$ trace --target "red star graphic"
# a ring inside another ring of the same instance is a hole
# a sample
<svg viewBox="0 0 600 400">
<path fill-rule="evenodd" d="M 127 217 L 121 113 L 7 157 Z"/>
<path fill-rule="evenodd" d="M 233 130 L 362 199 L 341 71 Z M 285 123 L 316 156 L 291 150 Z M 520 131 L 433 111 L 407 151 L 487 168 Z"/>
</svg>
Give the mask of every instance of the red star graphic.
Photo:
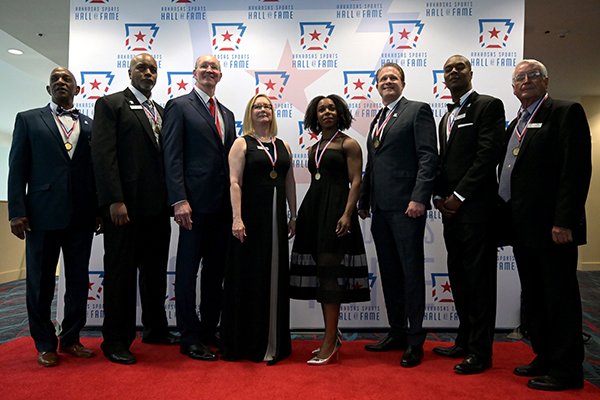
<svg viewBox="0 0 600 400">
<path fill-rule="evenodd" d="M 270 78 L 269 82 L 264 83 L 266 86 L 266 90 L 274 90 L 275 84 L 275 82 L 272 82 Z"/>
<path fill-rule="evenodd" d="M 498 34 L 502 31 L 496 30 L 495 26 L 494 28 L 493 26 L 493 30 L 487 32 L 491 33 L 490 34 L 490 38 L 496 37 L 494 38 L 499 38 Z"/>
<path fill-rule="evenodd" d="M 440 286 L 443 288 L 443 293 L 446 292 L 450 292 L 451 294 L 451 286 L 449 282 L 447 280 L 446 283 Z"/>
<path fill-rule="evenodd" d="M 363 86 L 365 83 L 360 80 L 360 78 L 355 82 L 352 83 L 355 85 L 355 90 L 361 89 L 362 90 L 363 90 Z"/>
<path fill-rule="evenodd" d="M 316 41 L 320 40 L 319 37 L 321 34 L 316 31 L 316 29 L 311 33 L 309 33 L 311 37 L 311 40 L 318 40 Z"/>
<path fill-rule="evenodd" d="M 404 28 L 402 32 L 399 32 L 400 36 L 400 39 L 409 39 L 409 35 L 411 32 L 412 31 L 408 31 Z"/>
<path fill-rule="evenodd" d="M 318 134 L 314 132 L 309 132 L 310 138 L 309 140 L 315 139 L 313 140 L 318 140 Z"/>
<path fill-rule="evenodd" d="M 141 41 L 143 42 L 146 35 L 144 34 L 140 31 L 139 30 L 138 34 L 133 35 L 136 37 L 136 43 L 137 41 Z"/>
<path fill-rule="evenodd" d="M 184 82 L 184 81 L 182 78 L 181 82 L 177 83 L 178 87 L 178 90 L 186 90 L 187 84 L 189 83 Z"/>
<path fill-rule="evenodd" d="M 99 90 L 99 87 L 101 82 L 98 82 L 96 79 L 92 82 L 90 82 L 91 88 L 92 90 L 97 89 Z"/>
<path fill-rule="evenodd" d="M 223 41 L 231 41 L 231 36 L 232 38 L 233 34 L 230 34 L 227 30 L 225 34 L 222 34 L 223 38 Z"/>
</svg>

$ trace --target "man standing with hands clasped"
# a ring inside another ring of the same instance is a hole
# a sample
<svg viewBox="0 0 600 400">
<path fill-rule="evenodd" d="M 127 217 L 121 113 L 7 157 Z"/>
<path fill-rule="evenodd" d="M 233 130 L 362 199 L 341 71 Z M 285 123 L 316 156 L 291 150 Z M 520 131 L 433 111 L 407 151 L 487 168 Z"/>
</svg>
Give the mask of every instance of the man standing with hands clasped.
<svg viewBox="0 0 600 400">
<path fill-rule="evenodd" d="M 89 142 L 92 134 L 92 121 L 74 108 L 73 99 L 81 91 L 72 73 L 67 68 L 59 67 L 52 70 L 47 88 L 52 100 L 49 105 L 17 114 L 9 157 L 8 194 L 8 207 L 11 230 L 14 235 L 26 241 L 26 300 L 30 332 L 38 352 L 38 364 L 47 367 L 56 366 L 59 360 L 56 350 L 81 358 L 93 357 L 94 353 L 79 342 L 80 330 L 85 326 L 89 279 L 88 270 L 93 234 L 96 224 L 97 208 Z M 51 305 L 55 289 L 56 269 L 61 249 L 64 257 L 64 272 L 66 285 L 64 315 L 58 339 L 51 318 Z"/>
<path fill-rule="evenodd" d="M 164 127 L 164 153 L 169 203 L 174 207 L 175 220 L 180 227 L 177 253 L 175 290 L 177 323 L 182 336 L 180 353 L 194 359 L 212 361 L 218 358 L 206 345 L 218 346 L 217 329 L 221 312 L 224 266 L 232 216 L 229 192 L 229 178 L 228 155 L 235 138 L 235 122 L 233 113 L 216 99 L 215 90 L 222 77 L 221 67 L 217 58 L 211 55 L 205 55 L 197 58 L 193 72 L 196 84 L 189 94 L 171 100 L 166 104 Z M 202 261 L 201 283 L 200 320 L 197 313 L 196 290 L 198 270 Z"/>
<path fill-rule="evenodd" d="M 444 63 L 444 80 L 452 96 L 453 103 L 440 122 L 439 131 L 440 154 L 438 175 L 434 192 L 434 205 L 442 213 L 449 276 L 456 309 L 459 319 L 459 326 L 455 344 L 449 347 L 434 347 L 434 353 L 448 357 L 465 359 L 454 367 L 455 372 L 461 374 L 477 374 L 491 368 L 496 309 L 496 276 L 497 254 L 496 222 L 497 216 L 497 188 L 496 167 L 501 154 L 504 135 L 505 117 L 503 104 L 499 99 L 478 93 L 471 88 L 473 74 L 469 60 L 462 55 L 454 55 Z"/>
<path fill-rule="evenodd" d="M 515 68 L 512 81 L 513 93 L 522 102 L 517 118 L 511 122 L 506 133 L 506 146 L 504 159 L 500 163 L 499 194 L 503 201 L 504 214 L 502 219 L 509 234 L 507 238 L 513 249 L 519 273 L 532 348 L 536 356 L 531 363 L 514 368 L 515 375 L 530 377 L 528 387 L 540 390 L 563 390 L 583 387 L 584 349 L 582 335 L 582 308 L 576 272 L 577 268 L 578 246 L 586 243 L 585 205 L 591 177 L 591 136 L 585 113 L 581 105 L 577 103 L 553 99 L 547 93 L 549 79 L 546 67 L 538 60 L 522 60 Z"/>
<path fill-rule="evenodd" d="M 373 213 L 371 229 L 376 248 L 390 329 L 389 334 L 379 342 L 364 346 L 367 351 L 388 351 L 396 349 L 405 349 L 401 361 L 402 367 L 414 367 L 421 363 L 423 356 L 423 345 L 426 335 L 422 325 L 425 305 L 424 254 L 423 240 L 426 221 L 426 211 L 430 205 L 437 164 L 436 130 L 431 108 L 425 103 L 408 100 L 401 95 L 405 86 L 404 72 L 400 66 L 394 63 L 386 63 L 377 72 L 377 89 L 381 96 L 384 107 L 372 122 L 367 140 L 368 158 L 358 206 L 360 218 L 364 218 Z"/>
<path fill-rule="evenodd" d="M 98 99 L 95 106 L 95 120 L 92 152 L 98 189 L 99 203 L 103 210 L 105 232 L 104 237 L 104 315 L 102 351 L 110 361 L 122 364 L 132 364 L 137 361 L 129 349 L 136 336 L 136 278 L 139 269 L 139 288 L 142 310 L 143 342 L 151 344 L 172 344 L 178 342 L 178 337 L 169 332 L 164 305 L 167 285 L 166 277 L 170 236 L 169 209 L 167 203 L 163 161 L 161 131 L 163 109 L 150 98 L 157 78 L 157 63 L 149 53 L 135 55 L 130 63 L 129 74 L 131 85 L 123 91 Z"/>
</svg>

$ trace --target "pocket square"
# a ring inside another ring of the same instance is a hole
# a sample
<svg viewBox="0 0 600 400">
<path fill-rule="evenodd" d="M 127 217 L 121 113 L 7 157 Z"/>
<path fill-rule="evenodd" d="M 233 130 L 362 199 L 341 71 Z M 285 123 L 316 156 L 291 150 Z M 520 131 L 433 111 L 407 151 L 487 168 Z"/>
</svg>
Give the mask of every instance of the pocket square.
<svg viewBox="0 0 600 400">
<path fill-rule="evenodd" d="M 471 123 L 466 123 L 457 125 L 457 128 L 461 128 L 469 126 L 472 126 L 473 125 L 472 121 Z"/>
</svg>

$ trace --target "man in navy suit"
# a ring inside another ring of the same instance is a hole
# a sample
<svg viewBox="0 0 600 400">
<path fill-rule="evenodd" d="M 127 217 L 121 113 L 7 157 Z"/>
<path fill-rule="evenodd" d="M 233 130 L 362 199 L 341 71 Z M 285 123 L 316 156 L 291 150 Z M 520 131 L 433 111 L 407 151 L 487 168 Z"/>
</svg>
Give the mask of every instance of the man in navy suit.
<svg viewBox="0 0 600 400">
<path fill-rule="evenodd" d="M 507 128 L 505 156 L 501 163 L 499 193 L 506 213 L 501 220 L 507 225 L 508 243 L 512 244 L 521 282 L 524 305 L 532 347 L 536 356 L 530 364 L 515 367 L 514 374 L 533 378 L 527 382 L 530 388 L 542 390 L 562 390 L 582 387 L 584 350 L 582 335 L 582 308 L 576 272 L 577 268 L 578 246 L 586 243 L 585 205 L 591 176 L 591 136 L 585 113 L 581 105 L 573 102 L 553 99 L 547 93 L 549 79 L 546 67 L 537 60 L 522 60 L 513 71 L 513 92 L 521 103 L 519 114 Z"/>
<path fill-rule="evenodd" d="M 479 374 L 491 367 L 496 310 L 496 276 L 497 254 L 496 223 L 497 215 L 497 188 L 496 167 L 501 154 L 505 128 L 505 117 L 503 104 L 499 99 L 474 92 L 471 81 L 473 74 L 469 60 L 461 55 L 454 55 L 444 63 L 444 79 L 454 102 L 439 124 L 439 141 L 440 147 L 439 170 L 434 193 L 434 205 L 442 213 L 449 276 L 456 309 L 460 322 L 455 344 L 449 347 L 434 347 L 433 352 L 448 357 L 465 359 L 453 369 L 460 374 Z"/>
<path fill-rule="evenodd" d="M 38 363 L 46 368 L 58 364 L 57 348 L 59 344 L 51 318 L 51 305 L 55 288 L 55 273 L 61 249 L 64 257 L 64 271 L 66 284 L 64 318 L 61 325 L 59 351 L 87 359 L 95 354 L 80 343 L 80 332 L 86 321 L 86 308 L 88 292 L 88 270 L 93 234 L 96 227 L 96 198 L 90 151 L 92 120 L 74 109 L 73 98 L 81 91 L 72 73 L 66 68 L 58 67 L 51 72 L 49 84 L 46 88 L 52 99 L 48 106 L 27 111 L 17 114 L 9 158 L 8 195 L 9 216 L 12 233 L 20 239 L 26 239 L 26 298 L 30 332 L 38 352 Z"/>
<path fill-rule="evenodd" d="M 426 335 L 422 325 L 425 305 L 424 250 L 423 240 L 426 221 L 426 211 L 429 207 L 437 166 L 436 130 L 431 108 L 425 103 L 408 100 L 401 95 L 405 85 L 404 72 L 400 66 L 394 63 L 386 63 L 377 72 L 377 89 L 381 96 L 384 107 L 372 122 L 367 140 L 368 158 L 358 207 L 361 218 L 366 218 L 372 210 L 372 222 L 371 229 L 376 248 L 390 330 L 389 334 L 379 342 L 364 346 L 369 351 L 387 351 L 395 349 L 405 349 L 401 362 L 402 367 L 413 367 L 420 364 L 423 357 L 423 345 Z"/>
<path fill-rule="evenodd" d="M 222 298 L 222 284 L 229 229 L 231 225 L 231 209 L 229 195 L 228 153 L 235 138 L 235 122 L 233 113 L 220 103 L 215 96 L 215 89 L 222 76 L 220 63 L 214 56 L 206 55 L 197 58 L 193 74 L 197 84 L 189 94 L 171 100 L 167 103 L 163 128 L 164 136 L 164 153 L 169 204 L 174 206 L 175 221 L 180 227 L 177 253 L 175 290 L 177 323 L 181 333 L 181 352 L 191 358 L 210 361 L 218 358 L 206 345 L 218 345 L 217 328 L 220 317 Z M 202 261 L 201 282 L 200 319 L 196 310 L 196 283 L 200 263 Z"/>
<path fill-rule="evenodd" d="M 110 361 L 122 364 L 132 364 L 137 361 L 129 349 L 136 336 L 136 282 L 139 269 L 139 290 L 142 309 L 141 319 L 143 326 L 142 342 L 152 344 L 174 344 L 179 339 L 168 331 L 168 324 L 164 307 L 167 284 L 166 277 L 170 239 L 170 223 L 163 164 L 161 130 L 163 109 L 150 98 L 157 78 L 157 63 L 150 54 L 141 53 L 131 59 L 129 71 L 131 84 L 126 90 L 97 99 L 95 107 L 95 119 L 92 152 L 98 190 L 99 204 L 102 208 L 104 223 L 104 313 L 102 350 Z"/>
</svg>

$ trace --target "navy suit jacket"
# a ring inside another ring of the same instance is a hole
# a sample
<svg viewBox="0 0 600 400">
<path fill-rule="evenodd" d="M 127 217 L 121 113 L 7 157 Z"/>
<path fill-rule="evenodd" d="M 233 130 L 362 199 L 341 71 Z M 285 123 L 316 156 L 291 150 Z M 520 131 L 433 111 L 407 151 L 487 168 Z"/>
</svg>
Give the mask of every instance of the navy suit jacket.
<svg viewBox="0 0 600 400">
<path fill-rule="evenodd" d="M 134 94 L 128 89 L 98 99 L 95 105 L 95 119 L 92 143 L 92 153 L 97 183 L 99 204 L 105 208 L 116 202 L 124 202 L 130 217 L 141 216 L 155 216 L 164 213 L 167 208 L 166 191 L 162 153 L 161 149 L 157 142 L 149 120 Z M 155 106 L 162 118 L 164 109 L 154 102 Z"/>
<path fill-rule="evenodd" d="M 69 156 L 49 105 L 48 106 L 19 113 L 16 118 L 9 158 L 8 197 L 9 219 L 17 217 L 28 217 L 30 228 L 34 230 L 56 230 L 75 227 L 94 230 L 97 211 L 94 180 L 90 151 L 90 142 L 92 134 L 92 120 L 83 114 L 79 116 L 80 135 L 71 160 Z"/>
<path fill-rule="evenodd" d="M 528 126 L 511 174 L 511 205 L 514 239 L 517 244 L 540 248 L 552 245 L 551 228 L 555 226 L 572 229 L 574 242 L 578 245 L 586 243 L 585 205 L 591 177 L 591 138 L 589 126 L 582 106 L 577 103 L 548 98 Z M 506 144 L 513 133 L 517 120 L 515 119 L 510 124 L 506 132 Z M 505 151 L 500 162 L 500 171 L 504 162 Z"/>
<path fill-rule="evenodd" d="M 493 217 L 493 213 L 497 205 L 497 193 L 498 189 L 496 173 L 496 167 L 502 154 L 505 131 L 505 115 L 502 101 L 493 97 L 472 92 L 463 105 L 454 123 L 449 138 L 446 131 L 449 113 L 444 114 L 439 126 L 439 141 L 440 147 L 439 168 L 434 194 L 445 198 L 455 191 L 466 199 L 452 220 L 462 222 L 489 222 Z"/>
<path fill-rule="evenodd" d="M 383 131 L 381 144 L 376 150 L 372 143 L 374 129 L 381 111 L 372 122 L 367 139 L 367 148 L 368 154 L 359 203 L 359 209 L 379 209 L 385 211 L 405 211 L 410 201 L 414 201 L 424 204 L 430 209 L 430 200 L 437 168 L 437 148 L 435 123 L 431 109 L 428 104 L 409 100 L 402 97 Z"/>
<path fill-rule="evenodd" d="M 235 122 L 233 113 L 219 102 L 217 103 L 225 125 L 221 128 L 224 135 L 224 143 L 220 138 L 213 117 L 196 93 L 193 91 L 188 94 L 171 100 L 166 105 L 163 125 L 164 153 L 168 197 L 170 205 L 187 199 L 194 213 L 211 213 L 221 210 L 224 204 L 229 204 L 229 178 L 228 155 L 235 138 Z"/>
</svg>

